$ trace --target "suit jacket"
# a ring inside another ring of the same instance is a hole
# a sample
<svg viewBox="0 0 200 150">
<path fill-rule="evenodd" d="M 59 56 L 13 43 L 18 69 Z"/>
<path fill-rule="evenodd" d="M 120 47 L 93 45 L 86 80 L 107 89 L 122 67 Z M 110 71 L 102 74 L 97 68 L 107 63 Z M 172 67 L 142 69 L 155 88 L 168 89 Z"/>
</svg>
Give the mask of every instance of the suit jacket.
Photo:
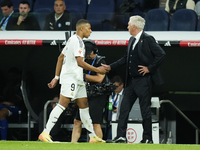
<svg viewBox="0 0 200 150">
<path fill-rule="evenodd" d="M 160 72 L 159 67 L 164 58 L 165 54 L 165 52 L 157 43 L 153 36 L 149 35 L 144 32 L 143 32 L 137 44 L 138 44 L 138 54 L 141 60 L 148 68 L 150 72 L 151 73 L 149 73 L 153 81 L 153 83 L 159 85 L 164 83 L 164 81 Z M 130 51 L 132 47 L 132 43 L 134 38 L 133 35 L 129 40 L 129 42 L 127 50 L 124 56 L 115 62 L 110 65 L 111 67 L 111 69 L 115 69 L 123 65 L 128 64 L 128 60 Z M 126 65 L 126 79 L 125 86 L 127 86 L 128 78 L 128 65 Z"/>
<path fill-rule="evenodd" d="M 16 13 L 14 12 L 13 12 L 8 21 L 6 26 L 6 30 L 12 30 L 13 23 L 14 21 L 15 16 L 16 18 Z M 0 22 L 4 16 L 2 14 L 1 17 Z"/>
</svg>

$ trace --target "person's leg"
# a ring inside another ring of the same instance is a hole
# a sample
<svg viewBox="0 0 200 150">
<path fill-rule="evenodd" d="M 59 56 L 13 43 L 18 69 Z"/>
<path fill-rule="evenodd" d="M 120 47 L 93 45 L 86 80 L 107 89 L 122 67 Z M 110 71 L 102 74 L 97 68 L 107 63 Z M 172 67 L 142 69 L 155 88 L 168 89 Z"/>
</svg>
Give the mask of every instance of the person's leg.
<svg viewBox="0 0 200 150">
<path fill-rule="evenodd" d="M 102 139 L 103 137 L 103 133 L 101 127 L 101 125 L 99 124 L 93 124 L 94 129 L 95 133 L 98 137 Z"/>
<path fill-rule="evenodd" d="M 81 134 L 82 128 L 82 122 L 80 120 L 74 119 L 74 125 L 72 133 L 71 142 L 75 142 L 74 143 L 78 142 L 79 139 Z"/>
<path fill-rule="evenodd" d="M 39 136 L 38 138 L 40 141 L 49 142 L 54 142 L 51 139 L 50 135 L 49 134 L 52 129 L 57 121 L 62 112 L 65 110 L 68 105 L 70 101 L 70 98 L 68 98 L 64 96 L 61 94 L 60 93 L 60 98 L 59 102 L 56 106 L 51 112 L 48 120 L 46 126 L 43 131 Z"/>
<path fill-rule="evenodd" d="M 68 105 L 70 101 L 70 98 L 64 97 L 64 96 L 60 94 L 60 98 L 59 102 L 56 106 L 51 112 L 47 123 L 45 129 L 43 131 L 48 134 L 49 134 L 51 130 L 57 121 L 62 112 L 65 110 Z"/>
<path fill-rule="evenodd" d="M 87 101 L 87 100 L 86 96 L 85 98 L 80 98 L 76 100 L 77 104 L 79 107 L 80 116 L 81 120 L 85 127 L 90 133 L 89 136 L 92 137 L 96 136 L 95 132 L 94 131 L 91 118 L 89 114 L 89 109 Z"/>
<path fill-rule="evenodd" d="M 137 96 L 134 91 L 133 87 L 133 83 L 131 82 L 125 89 L 124 96 L 122 100 L 120 108 L 120 112 L 118 121 L 117 132 L 117 138 L 121 137 L 125 138 L 126 136 L 127 123 L 128 119 L 129 113 L 133 105 L 137 98 Z"/>
<path fill-rule="evenodd" d="M 95 133 L 99 138 L 103 138 L 103 132 L 101 126 L 101 125 L 103 122 L 103 110 L 106 106 L 106 102 L 108 99 L 108 97 L 103 95 L 101 96 L 94 96 L 88 97 L 89 111 L 93 124 L 94 129 Z"/>
<path fill-rule="evenodd" d="M 151 100 L 152 90 L 152 86 L 150 77 L 146 77 L 141 81 L 140 85 L 143 86 L 142 89 L 140 89 L 138 90 L 139 100 L 140 105 L 141 113 L 143 119 L 142 123 L 143 127 L 143 138 L 142 142 L 153 142 L 152 139 L 152 127 L 151 110 Z"/>
<path fill-rule="evenodd" d="M 1 130 L 0 128 L 1 134 L 1 140 L 6 140 L 7 138 L 7 133 L 8 123 L 6 118 L 9 116 L 9 112 L 7 108 L 2 108 L 0 111 L 0 124 Z"/>
<path fill-rule="evenodd" d="M 83 124 L 86 129 L 91 133 L 89 133 L 90 141 L 88 142 L 93 143 L 105 143 L 105 141 L 97 137 L 94 131 L 94 129 L 92 123 L 91 117 L 90 117 L 88 104 L 87 97 L 86 89 L 85 85 L 81 85 L 80 87 L 79 85 L 78 91 L 76 96 L 77 100 L 76 98 L 77 105 L 79 106 L 80 117 Z"/>
</svg>

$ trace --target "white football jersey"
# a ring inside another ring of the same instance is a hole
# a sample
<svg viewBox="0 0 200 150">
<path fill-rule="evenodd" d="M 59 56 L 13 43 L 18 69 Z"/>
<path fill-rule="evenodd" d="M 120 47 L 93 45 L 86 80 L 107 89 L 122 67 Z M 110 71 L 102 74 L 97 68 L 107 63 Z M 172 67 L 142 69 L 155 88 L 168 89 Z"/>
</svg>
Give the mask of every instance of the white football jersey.
<svg viewBox="0 0 200 150">
<path fill-rule="evenodd" d="M 76 34 L 72 36 L 68 39 L 66 45 L 62 51 L 62 54 L 64 54 L 63 66 L 62 67 L 60 77 L 60 84 L 69 84 L 76 83 L 74 84 L 84 85 L 83 76 L 83 68 L 79 67 L 77 63 L 76 58 L 78 56 L 83 57 L 83 61 L 84 61 L 85 53 L 85 46 L 82 39 L 77 35 Z"/>
</svg>

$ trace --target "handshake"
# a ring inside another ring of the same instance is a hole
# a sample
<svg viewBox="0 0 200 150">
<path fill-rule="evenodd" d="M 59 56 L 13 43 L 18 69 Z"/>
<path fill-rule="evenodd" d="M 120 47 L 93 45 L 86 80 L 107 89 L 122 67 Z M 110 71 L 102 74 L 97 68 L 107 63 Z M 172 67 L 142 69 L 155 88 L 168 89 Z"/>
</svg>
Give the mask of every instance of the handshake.
<svg viewBox="0 0 200 150">
<path fill-rule="evenodd" d="M 96 73 L 104 74 L 110 71 L 111 69 L 110 65 L 100 64 L 103 66 L 98 67 L 99 71 Z"/>
</svg>

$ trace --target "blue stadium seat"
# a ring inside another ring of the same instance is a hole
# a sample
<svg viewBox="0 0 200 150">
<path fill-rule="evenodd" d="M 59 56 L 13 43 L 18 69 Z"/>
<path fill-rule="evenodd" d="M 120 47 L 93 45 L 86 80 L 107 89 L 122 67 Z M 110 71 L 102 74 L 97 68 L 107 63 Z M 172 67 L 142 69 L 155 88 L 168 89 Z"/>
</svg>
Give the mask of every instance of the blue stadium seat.
<svg viewBox="0 0 200 150">
<path fill-rule="evenodd" d="M 87 0 L 63 0 L 65 1 L 66 9 L 67 10 L 72 13 L 82 13 L 82 14 L 84 17 L 85 19 L 86 12 L 88 5 L 88 4 Z"/>
<path fill-rule="evenodd" d="M 116 10 L 118 10 L 120 5 L 121 5 L 121 4 L 123 0 L 115 0 L 115 4 Z"/>
<path fill-rule="evenodd" d="M 195 4 L 199 1 L 200 1 L 200 0 L 192 0 L 196 3 Z"/>
<path fill-rule="evenodd" d="M 67 10 L 71 13 L 72 23 L 72 30 L 76 30 L 76 27 L 75 27 L 78 20 L 83 19 L 85 19 L 86 12 L 88 5 L 88 4 L 87 0 L 65 0 L 66 10 Z"/>
<path fill-rule="evenodd" d="M 144 17 L 144 0 L 134 0 L 132 1 L 139 2 L 139 6 L 133 10 L 133 15 L 138 15 Z"/>
<path fill-rule="evenodd" d="M 175 11 L 175 12 L 172 17 L 170 23 L 169 30 L 172 31 L 196 31 L 198 18 L 196 12 L 192 10 L 188 9 L 182 9 Z"/>
<path fill-rule="evenodd" d="M 71 18 L 72 30 L 76 30 L 76 24 L 78 20 L 83 19 L 84 19 L 84 17 L 82 13 L 77 10 L 69 9 L 67 10 L 70 12 L 71 16 Z"/>
<path fill-rule="evenodd" d="M 112 27 L 108 29 L 110 30 L 114 30 L 114 28 L 111 24 L 112 21 L 114 16 L 115 9 L 115 5 L 114 0 L 92 0 L 89 6 L 88 7 L 88 11 L 86 17 L 86 18 L 90 23 L 92 27 L 92 30 L 96 31 L 100 31 L 107 30 L 107 27 L 106 29 L 103 27 L 111 25 L 109 26 Z"/>
<path fill-rule="evenodd" d="M 137 5 L 134 7 L 137 7 L 132 10 L 134 11 L 124 13 L 120 12 L 120 8 L 119 7 L 123 0 L 117 5 L 119 5 L 117 9 L 116 8 L 117 14 L 115 16 L 114 21 L 116 25 L 115 25 L 118 31 L 119 30 L 127 30 L 127 26 L 129 21 L 130 16 L 137 15 L 144 17 L 145 16 L 144 13 L 145 15 L 144 10 L 144 0 L 131 0 Z M 119 1 L 121 0 L 116 0 Z"/>
<path fill-rule="evenodd" d="M 48 8 L 41 8 L 36 10 L 35 9 L 34 14 L 37 19 L 39 23 L 41 31 L 42 30 L 44 30 L 45 19 L 48 14 L 52 12 L 52 10 Z"/>
<path fill-rule="evenodd" d="M 18 13 L 19 5 L 22 0 L 12 0 L 13 6 L 14 11 L 17 11 Z M 33 2 L 32 0 L 25 0 L 28 1 L 30 5 L 30 9 L 32 10 Z"/>
<path fill-rule="evenodd" d="M 131 15 L 138 15 L 144 17 L 144 0 L 131 0 L 129 1 L 133 1 L 137 3 L 138 3 L 138 4 L 135 9 L 131 12 L 130 11 Z M 117 6 L 116 11 L 117 11 L 121 10 L 119 9 L 121 4 L 123 0 L 115 0 L 116 1 L 115 4 L 116 8 Z M 130 15 L 129 16 L 130 18 Z"/>
<path fill-rule="evenodd" d="M 169 27 L 169 22 L 170 18 L 168 12 L 163 9 L 153 9 L 148 11 L 145 17 L 146 22 L 144 30 L 147 31 L 168 31 Z"/>
<path fill-rule="evenodd" d="M 52 10 L 53 12 L 54 10 L 54 1 L 56 0 L 36 0 L 33 7 L 33 11 L 38 10 L 43 8 L 47 8 Z"/>
<path fill-rule="evenodd" d="M 197 25 L 197 31 L 200 31 L 200 20 L 199 18 Z"/>
</svg>

